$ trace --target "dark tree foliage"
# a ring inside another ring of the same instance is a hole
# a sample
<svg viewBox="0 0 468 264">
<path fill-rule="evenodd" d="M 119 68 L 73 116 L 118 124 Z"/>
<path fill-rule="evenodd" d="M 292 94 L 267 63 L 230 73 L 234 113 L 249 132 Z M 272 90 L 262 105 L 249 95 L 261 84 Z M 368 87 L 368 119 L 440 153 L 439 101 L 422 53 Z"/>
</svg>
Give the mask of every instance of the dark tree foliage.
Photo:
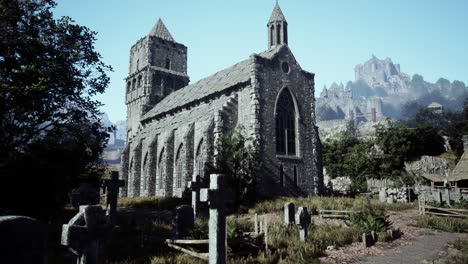
<svg viewBox="0 0 468 264">
<path fill-rule="evenodd" d="M 437 128 L 429 125 L 415 128 L 408 128 L 403 123 L 389 121 L 386 125 L 376 125 L 375 137 L 371 139 L 361 139 L 357 137 L 357 133 L 352 123 L 349 123 L 346 130 L 334 139 L 327 139 L 323 145 L 323 154 L 324 164 L 330 177 L 334 178 L 342 176 L 349 176 L 351 179 L 351 191 L 355 193 L 366 191 L 366 178 L 376 178 L 380 179 L 387 178 L 403 184 L 411 184 L 412 179 L 404 171 L 404 163 L 418 158 L 423 155 L 439 155 L 444 152 L 444 142 Z"/>
<path fill-rule="evenodd" d="M 14 213 L 30 215 L 42 218 L 52 217 L 54 210 L 64 204 L 68 192 L 78 178 L 95 176 L 100 154 L 107 140 L 107 133 L 100 121 L 98 108 L 101 104 L 92 98 L 97 94 L 103 93 L 109 82 L 106 72 L 112 68 L 101 61 L 101 56 L 94 49 L 95 37 L 96 33 L 85 27 L 75 24 L 68 16 L 55 20 L 51 10 L 56 4 L 51 0 L 0 0 L 0 170 L 3 188 L 1 196 L 0 213 Z"/>
<path fill-rule="evenodd" d="M 253 202 L 256 198 L 256 174 L 261 165 L 260 159 L 258 155 L 258 142 L 252 138 L 245 136 L 245 130 L 241 127 L 231 130 L 219 139 L 216 146 L 218 155 L 212 171 L 215 173 L 221 173 L 226 175 L 227 184 L 229 191 L 229 200 L 231 200 L 233 206 L 237 208 L 242 204 L 247 204 Z"/>
</svg>

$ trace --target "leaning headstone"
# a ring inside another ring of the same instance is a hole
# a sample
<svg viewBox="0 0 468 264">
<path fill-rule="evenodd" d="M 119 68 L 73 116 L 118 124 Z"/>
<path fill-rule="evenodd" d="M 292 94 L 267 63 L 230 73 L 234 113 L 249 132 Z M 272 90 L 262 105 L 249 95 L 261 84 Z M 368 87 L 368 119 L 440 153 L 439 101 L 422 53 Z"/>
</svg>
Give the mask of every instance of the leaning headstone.
<svg viewBox="0 0 468 264">
<path fill-rule="evenodd" d="M 289 203 L 285 203 L 284 208 L 284 224 L 285 226 L 289 226 L 294 224 L 295 210 L 295 204 L 291 202 L 287 202 Z"/>
<path fill-rule="evenodd" d="M 33 218 L 22 216 L 0 216 L 0 251 L 3 252 L 0 257 L 0 263 L 11 264 L 24 264 L 22 263 L 40 264 L 44 264 L 44 259 L 46 247 L 46 231 L 40 223 Z"/>
<path fill-rule="evenodd" d="M 226 191 L 224 175 L 220 174 L 210 174 L 210 185 L 209 189 L 201 189 L 200 198 L 201 202 L 209 202 L 209 264 L 222 264 L 226 263 L 226 225 L 225 202 L 225 193 Z"/>
<path fill-rule="evenodd" d="M 308 228 L 311 223 L 311 217 L 307 210 L 307 207 L 299 207 L 297 212 L 295 216 L 295 222 L 299 227 L 300 242 L 305 242 L 306 238 L 308 234 Z"/>
<path fill-rule="evenodd" d="M 109 218 L 109 222 L 113 227 L 116 223 L 117 211 L 117 203 L 118 199 L 119 189 L 120 188 L 125 186 L 125 181 L 123 180 L 119 180 L 118 177 L 119 176 L 117 171 L 113 171 L 111 175 L 111 179 L 109 180 L 105 180 L 103 184 L 105 191 L 107 191 L 106 199 L 107 207 L 107 214 Z"/>
<path fill-rule="evenodd" d="M 194 217 L 198 217 L 199 216 L 200 208 L 200 192 L 202 185 L 202 183 L 199 175 L 193 175 L 193 179 L 190 183 L 189 181 L 188 187 L 192 192 L 192 205 L 194 216 Z"/>
<path fill-rule="evenodd" d="M 255 235 L 258 235 L 259 233 L 259 227 L 258 218 L 258 214 L 255 214 L 254 217 L 254 229 Z"/>
<path fill-rule="evenodd" d="M 176 208 L 172 223 L 173 227 L 174 238 L 176 239 L 180 239 L 185 237 L 189 235 L 189 231 L 194 228 L 194 219 L 193 210 L 191 206 L 185 205 L 181 205 Z"/>
<path fill-rule="evenodd" d="M 386 188 L 381 188 L 379 192 L 379 200 L 381 203 L 385 203 L 386 202 L 387 194 Z"/>
<path fill-rule="evenodd" d="M 100 200 L 100 196 L 98 191 L 92 184 L 84 183 L 77 188 L 73 189 L 70 195 L 70 201 L 73 206 L 77 209 L 82 205 L 94 205 L 99 204 Z"/>
<path fill-rule="evenodd" d="M 375 231 L 371 231 L 371 235 L 373 243 L 374 242 L 378 241 L 377 240 L 376 232 Z"/>
<path fill-rule="evenodd" d="M 70 223 L 62 225 L 62 233 L 61 244 L 69 247 L 72 252 L 78 256 L 77 263 L 80 264 L 97 264 L 99 244 L 101 241 L 105 240 L 110 233 L 112 229 L 111 225 L 106 220 L 105 213 L 100 206 L 92 206 L 81 206 L 79 213 L 74 216 L 69 222 Z"/>
</svg>

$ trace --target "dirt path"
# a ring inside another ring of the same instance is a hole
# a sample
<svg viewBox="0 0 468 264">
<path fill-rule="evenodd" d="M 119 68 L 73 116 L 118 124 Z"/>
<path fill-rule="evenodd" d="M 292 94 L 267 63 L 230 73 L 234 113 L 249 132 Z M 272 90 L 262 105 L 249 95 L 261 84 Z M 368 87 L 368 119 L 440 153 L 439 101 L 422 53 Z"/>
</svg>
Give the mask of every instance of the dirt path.
<svg viewBox="0 0 468 264">
<path fill-rule="evenodd" d="M 388 263 L 395 264 L 406 263 L 404 264 L 420 263 L 447 250 L 447 246 L 449 242 L 454 241 L 460 238 L 468 238 L 468 234 L 463 234 L 449 233 L 426 229 L 417 228 L 411 226 L 412 218 L 417 215 L 417 211 L 412 210 L 390 213 L 390 221 L 393 222 L 393 226 L 400 229 L 403 234 L 400 238 L 389 243 L 381 243 L 379 242 L 372 246 L 367 248 L 362 248 L 359 242 L 336 250 L 328 250 L 325 257 L 319 259 L 325 263 L 341 263 L 384 264 Z"/>
</svg>

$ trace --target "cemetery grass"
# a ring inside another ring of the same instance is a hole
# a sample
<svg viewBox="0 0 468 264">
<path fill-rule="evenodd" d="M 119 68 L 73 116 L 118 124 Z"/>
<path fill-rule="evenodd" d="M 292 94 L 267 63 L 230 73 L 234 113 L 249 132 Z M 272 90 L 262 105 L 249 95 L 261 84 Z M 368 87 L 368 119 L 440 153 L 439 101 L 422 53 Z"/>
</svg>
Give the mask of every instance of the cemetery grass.
<svg viewBox="0 0 468 264">
<path fill-rule="evenodd" d="M 468 233 L 468 218 L 455 218 L 451 217 L 433 216 L 426 215 L 424 216 L 420 216 L 416 217 L 416 223 L 413 225 L 417 227 L 424 228 L 435 229 L 447 232 L 464 233 Z"/>
<path fill-rule="evenodd" d="M 299 229 L 295 226 L 287 228 L 282 223 L 273 223 L 269 228 L 268 252 L 262 251 L 247 257 L 228 257 L 228 263 L 241 263 L 239 264 L 256 263 L 260 264 L 267 263 L 320 263 L 317 258 L 322 255 L 328 246 L 338 247 L 347 245 L 355 242 L 359 242 L 362 232 L 359 228 L 345 228 L 332 225 L 311 226 L 309 229 L 309 235 L 304 243 L 299 241 Z M 181 254 L 172 254 L 165 256 L 155 256 L 151 258 L 151 264 L 180 263 L 206 263 L 206 262 Z"/>
<path fill-rule="evenodd" d="M 178 206 L 181 205 L 190 203 L 190 201 L 181 198 L 173 197 L 137 197 L 133 198 L 118 198 L 118 207 L 138 209 L 163 210 L 172 210 Z M 104 201 L 101 203 L 104 204 Z"/>
<path fill-rule="evenodd" d="M 258 213 L 258 214 L 282 212 L 284 208 L 284 204 L 287 202 L 292 202 L 297 205 L 306 206 L 311 214 L 318 214 L 318 210 L 341 210 L 364 211 L 374 210 L 375 211 L 382 210 L 399 211 L 415 209 L 417 205 L 416 203 L 395 203 L 393 204 L 381 203 L 377 200 L 367 197 L 361 196 L 356 198 L 340 197 L 299 197 L 295 198 L 289 197 L 282 197 L 274 199 L 261 201 L 253 205 L 252 208 L 245 210 L 250 214 Z"/>
</svg>

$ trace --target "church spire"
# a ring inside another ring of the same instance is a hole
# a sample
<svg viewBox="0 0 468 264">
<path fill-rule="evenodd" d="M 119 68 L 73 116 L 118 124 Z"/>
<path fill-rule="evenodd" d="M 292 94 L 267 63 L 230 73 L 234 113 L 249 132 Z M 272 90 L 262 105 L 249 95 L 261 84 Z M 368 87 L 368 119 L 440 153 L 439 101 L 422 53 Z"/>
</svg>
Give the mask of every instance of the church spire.
<svg viewBox="0 0 468 264">
<path fill-rule="evenodd" d="M 157 23 L 154 25 L 149 34 L 150 36 L 154 36 L 167 40 L 175 42 L 175 41 L 166 27 L 161 19 L 158 19 Z"/>
<path fill-rule="evenodd" d="M 269 48 L 273 47 L 277 45 L 287 45 L 288 43 L 287 26 L 287 22 L 277 1 L 276 3 L 271 16 L 267 25 L 268 29 L 269 43 Z"/>
</svg>

